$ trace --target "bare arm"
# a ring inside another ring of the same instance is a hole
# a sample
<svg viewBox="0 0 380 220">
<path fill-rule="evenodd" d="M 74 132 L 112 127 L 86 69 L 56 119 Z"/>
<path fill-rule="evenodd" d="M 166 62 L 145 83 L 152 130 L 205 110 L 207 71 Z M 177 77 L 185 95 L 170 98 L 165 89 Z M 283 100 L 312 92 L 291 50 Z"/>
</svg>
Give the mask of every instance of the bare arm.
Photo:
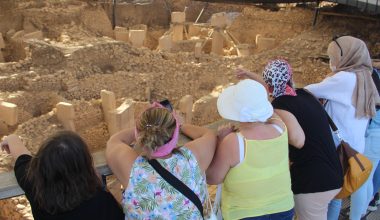
<svg viewBox="0 0 380 220">
<path fill-rule="evenodd" d="M 203 127 L 187 124 L 185 124 L 180 127 L 182 132 L 193 140 L 185 145 L 188 148 L 192 151 L 195 156 L 202 171 L 205 171 L 209 166 L 211 162 L 215 152 L 216 144 L 216 136 L 214 132 L 209 129 Z"/>
<path fill-rule="evenodd" d="M 234 166 L 236 161 L 238 159 L 233 150 L 238 145 L 238 141 L 235 134 L 231 133 L 221 140 L 217 147 L 216 152 L 211 164 L 206 172 L 207 180 L 208 184 L 216 185 L 222 183 L 230 168 Z"/>
<path fill-rule="evenodd" d="M 301 148 L 302 148 L 305 142 L 305 135 L 303 130 L 299 124 L 297 120 L 293 114 L 287 111 L 283 110 L 275 109 L 275 113 L 280 116 L 283 121 L 287 127 L 289 143 L 290 144 L 295 147 L 300 149 Z"/>
<path fill-rule="evenodd" d="M 5 137 L 1 143 L 1 148 L 11 154 L 12 158 L 13 157 L 16 161 L 18 157 L 24 154 L 31 155 L 30 151 L 27 149 L 19 137 L 20 136 L 14 135 L 16 134 L 12 134 L 10 135 Z"/>
<path fill-rule="evenodd" d="M 132 166 L 138 155 L 133 149 L 130 145 L 135 139 L 134 134 L 134 129 L 125 129 L 115 134 L 108 140 L 107 144 L 106 153 L 106 157 L 107 163 L 117 178 L 123 185 L 125 187 L 127 187 Z"/>
<path fill-rule="evenodd" d="M 241 79 L 245 79 L 246 78 L 254 80 L 258 82 L 264 86 L 266 88 L 267 88 L 267 84 L 265 82 L 262 78 L 262 77 L 255 73 L 251 72 L 247 70 L 238 68 L 236 71 L 236 74 L 237 78 Z"/>
</svg>

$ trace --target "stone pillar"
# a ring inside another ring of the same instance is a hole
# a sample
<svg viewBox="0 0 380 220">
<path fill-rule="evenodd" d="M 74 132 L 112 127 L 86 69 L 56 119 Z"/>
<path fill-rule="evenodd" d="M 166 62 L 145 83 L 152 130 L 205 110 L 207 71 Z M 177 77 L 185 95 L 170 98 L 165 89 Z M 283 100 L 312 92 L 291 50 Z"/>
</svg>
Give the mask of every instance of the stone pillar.
<svg viewBox="0 0 380 220">
<path fill-rule="evenodd" d="M 101 97 L 103 113 L 106 124 L 107 123 L 109 131 L 113 129 L 109 127 L 110 121 L 111 115 L 110 117 L 110 112 L 115 110 L 116 108 L 116 100 L 115 95 L 113 92 L 105 90 L 101 90 Z"/>
<path fill-rule="evenodd" d="M 75 114 L 73 105 L 70 103 L 63 102 L 59 102 L 56 106 L 57 110 L 57 116 L 58 120 L 62 123 L 65 129 L 68 130 L 75 131 L 74 118 L 75 120 Z"/>
<path fill-rule="evenodd" d="M 212 47 L 211 52 L 214 54 L 222 55 L 224 54 L 223 50 L 224 42 L 224 37 L 222 33 L 220 32 L 223 30 L 218 29 L 214 29 L 214 31 L 212 37 Z"/>
<path fill-rule="evenodd" d="M 129 40 L 129 32 L 127 28 L 123 27 L 116 26 L 114 30 L 115 39 L 119 41 L 121 41 L 128 42 Z"/>
<path fill-rule="evenodd" d="M 110 135 L 112 135 L 116 133 L 121 130 L 129 128 L 133 128 L 135 127 L 134 110 L 134 103 L 132 99 L 128 99 L 121 104 L 116 110 L 110 112 L 110 120 L 109 128 L 111 128 L 111 130 L 109 130 Z"/>
<path fill-rule="evenodd" d="M 185 12 L 172 12 L 171 17 L 172 29 L 173 33 L 172 34 L 172 38 L 174 42 L 183 40 L 184 24 L 186 17 L 186 16 Z"/>
<path fill-rule="evenodd" d="M 8 102 L 0 101 L 0 134 L 8 134 L 8 126 L 13 126 L 17 124 L 18 120 L 18 110 L 17 105 Z"/>
<path fill-rule="evenodd" d="M 217 13 L 212 15 L 211 20 L 211 26 L 219 28 L 224 29 L 226 28 L 229 21 L 227 14 L 224 12 L 220 12 L 222 13 Z"/>
<path fill-rule="evenodd" d="M 193 98 L 191 95 L 187 95 L 183 97 L 182 97 L 179 103 L 179 111 L 181 115 L 182 115 L 184 119 L 184 123 L 190 123 L 192 122 L 192 118 Z"/>
<path fill-rule="evenodd" d="M 202 46 L 203 46 L 202 42 L 197 42 L 195 45 L 195 56 L 196 58 L 200 58 L 202 55 Z"/>
<path fill-rule="evenodd" d="M 17 105 L 8 102 L 0 101 L 0 121 L 2 121 L 6 123 L 8 125 L 13 126 L 17 124 L 18 120 L 18 110 Z"/>
<path fill-rule="evenodd" d="M 166 51 L 170 52 L 172 47 L 172 39 L 170 35 L 163 35 L 159 40 L 159 44 L 158 49 L 161 51 Z"/>
<path fill-rule="evenodd" d="M 142 47 L 146 36 L 146 30 L 130 30 L 129 33 L 129 39 L 133 46 L 136 47 Z"/>
</svg>

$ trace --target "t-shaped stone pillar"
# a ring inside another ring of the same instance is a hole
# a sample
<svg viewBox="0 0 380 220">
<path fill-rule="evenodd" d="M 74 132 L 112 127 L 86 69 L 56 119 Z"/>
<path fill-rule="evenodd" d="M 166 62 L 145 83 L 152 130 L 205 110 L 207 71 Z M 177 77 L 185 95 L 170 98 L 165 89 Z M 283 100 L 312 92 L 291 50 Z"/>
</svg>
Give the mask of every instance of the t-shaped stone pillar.
<svg viewBox="0 0 380 220">
<path fill-rule="evenodd" d="M 186 16 L 185 12 L 172 12 L 171 17 L 172 28 L 173 32 L 172 34 L 172 38 L 174 42 L 183 40 L 184 25 L 186 17 Z"/>
<path fill-rule="evenodd" d="M 211 52 L 214 54 L 222 55 L 224 54 L 223 50 L 224 42 L 224 33 L 225 29 L 227 26 L 228 22 L 228 18 L 226 13 L 222 12 L 221 13 L 217 13 L 212 15 L 211 20 L 211 26 L 214 28 L 212 38 L 212 47 Z"/>
<path fill-rule="evenodd" d="M 75 113 L 73 105 L 70 103 L 63 102 L 59 102 L 56 106 L 57 110 L 57 116 L 58 120 L 62 123 L 65 129 L 68 130 L 75 131 L 74 118 L 75 120 Z"/>
<path fill-rule="evenodd" d="M 116 109 L 116 101 L 114 93 L 106 90 L 102 90 L 101 93 L 102 106 L 104 114 L 104 117 L 108 127 L 109 134 L 112 135 L 123 129 L 129 128 L 133 128 L 135 125 L 134 115 L 135 111 L 135 104 L 132 99 L 128 99 L 125 101 Z"/>
</svg>

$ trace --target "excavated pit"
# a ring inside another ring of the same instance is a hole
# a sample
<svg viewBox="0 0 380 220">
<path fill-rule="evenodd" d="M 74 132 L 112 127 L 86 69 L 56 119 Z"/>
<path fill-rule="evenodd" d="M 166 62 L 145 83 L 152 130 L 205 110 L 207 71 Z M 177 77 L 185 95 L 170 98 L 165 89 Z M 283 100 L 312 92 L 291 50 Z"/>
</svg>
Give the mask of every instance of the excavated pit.
<svg viewBox="0 0 380 220">
<path fill-rule="evenodd" d="M 304 8 L 288 5 L 277 10 L 267 10 L 253 6 L 214 4 L 210 4 L 200 19 L 202 23 L 208 22 L 212 14 L 226 11 L 233 20 L 228 30 L 240 44 L 248 44 L 251 55 L 240 58 L 230 42 L 224 43 L 224 56 L 209 54 L 212 40 L 207 38 L 213 28 L 205 24 L 195 35 L 173 45 L 172 52 L 157 51 L 159 38 L 170 30 L 170 12 L 186 10 L 186 22 L 194 22 L 205 3 L 186 0 L 156 1 L 152 4 L 137 4 L 121 3 L 116 10 L 116 25 L 128 29 L 147 29 L 144 48 L 133 47 L 130 43 L 115 40 L 115 34 L 112 28 L 112 8 L 108 4 L 75 0 L 45 1 L 0 1 L 0 32 L 4 40 L 5 46 L 1 51 L 4 62 L 0 62 L 0 100 L 16 104 L 18 108 L 18 124 L 7 127 L 7 131 L 0 136 L 15 133 L 22 136 L 28 149 L 35 153 L 41 143 L 46 137 L 64 127 L 57 118 L 55 105 L 60 102 L 68 102 L 74 106 L 76 131 L 86 140 L 93 152 L 104 149 L 109 133 L 104 117 L 99 92 L 104 89 L 114 92 L 117 100 L 117 107 L 128 97 L 139 103 L 168 98 L 177 108 L 180 99 L 186 95 L 191 95 L 194 99 L 192 123 L 202 125 L 210 123 L 219 119 L 216 109 L 216 99 L 223 86 L 236 81 L 234 70 L 240 66 L 259 73 L 270 59 L 280 57 L 288 59 L 293 68 L 296 85 L 303 85 L 320 81 L 329 73 L 329 66 L 325 59 L 327 45 L 334 34 L 351 34 L 364 40 L 367 44 L 372 56 L 378 56 L 380 52 L 380 41 L 379 22 L 349 18 L 320 16 L 316 27 L 312 28 L 313 11 L 309 8 Z M 32 219 L 30 208 L 24 196 L 0 201 L 0 219 Z M 260 50 L 255 44 L 257 34 L 267 38 L 273 38 L 274 46 L 270 49 Z M 13 163 L 7 154 L 0 151 L 0 172 L 12 171 Z M 205 42 L 203 53 L 200 57 L 195 57 L 194 48 L 197 42 Z M 117 192 L 117 183 L 110 186 Z"/>
</svg>

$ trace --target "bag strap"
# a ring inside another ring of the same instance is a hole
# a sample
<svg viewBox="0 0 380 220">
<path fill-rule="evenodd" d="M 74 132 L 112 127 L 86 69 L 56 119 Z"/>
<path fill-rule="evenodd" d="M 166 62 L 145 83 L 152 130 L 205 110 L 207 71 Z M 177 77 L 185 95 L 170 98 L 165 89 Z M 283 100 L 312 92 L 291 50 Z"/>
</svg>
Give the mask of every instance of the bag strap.
<svg viewBox="0 0 380 220">
<path fill-rule="evenodd" d="M 309 91 L 305 89 L 301 88 L 303 89 L 299 89 L 302 90 L 309 94 L 319 103 L 320 103 L 320 104 L 326 115 L 330 126 L 334 133 L 337 134 L 338 137 L 341 141 L 341 138 L 339 134 L 339 131 L 337 127 L 327 112 L 324 107 L 320 102 L 316 96 Z"/>
<path fill-rule="evenodd" d="M 197 195 L 187 186 L 162 166 L 157 160 L 153 159 L 151 160 L 147 160 L 149 164 L 153 167 L 158 174 L 172 186 L 190 200 L 198 209 L 201 214 L 202 218 L 204 217 L 203 212 L 203 206 L 201 201 Z"/>
</svg>

